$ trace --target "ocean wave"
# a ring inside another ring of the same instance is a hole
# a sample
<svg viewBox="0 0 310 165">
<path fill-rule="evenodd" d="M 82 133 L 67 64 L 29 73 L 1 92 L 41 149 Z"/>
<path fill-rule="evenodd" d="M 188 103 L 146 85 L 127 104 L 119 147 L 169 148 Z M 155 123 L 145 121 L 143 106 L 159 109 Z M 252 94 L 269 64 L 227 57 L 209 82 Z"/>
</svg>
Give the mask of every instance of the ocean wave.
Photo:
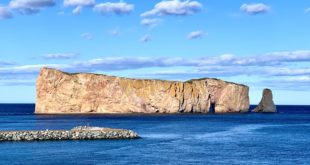
<svg viewBox="0 0 310 165">
<path fill-rule="evenodd" d="M 141 134 L 141 137 L 145 138 L 160 139 L 177 139 L 183 136 L 181 134 L 169 133 L 159 133 L 157 134 Z"/>
<path fill-rule="evenodd" d="M 179 139 L 190 140 L 194 139 L 205 140 L 214 140 L 219 139 L 223 140 L 232 138 L 232 137 L 255 133 L 256 130 L 264 128 L 273 126 L 273 125 L 261 124 L 248 124 L 246 125 L 239 125 L 234 127 L 228 128 L 228 130 L 221 131 L 215 132 L 211 132 L 199 134 L 185 134 L 167 133 L 141 134 L 141 137 L 145 138 L 158 139 Z M 277 125 L 275 125 L 275 126 L 279 126 Z"/>
<path fill-rule="evenodd" d="M 197 135 L 193 135 L 195 139 L 211 141 L 218 141 L 229 140 L 237 136 L 245 135 L 254 133 L 256 130 L 272 126 L 272 125 L 254 124 L 249 124 L 245 125 L 241 125 L 229 128 L 228 130 L 216 132 L 211 132 Z"/>
</svg>

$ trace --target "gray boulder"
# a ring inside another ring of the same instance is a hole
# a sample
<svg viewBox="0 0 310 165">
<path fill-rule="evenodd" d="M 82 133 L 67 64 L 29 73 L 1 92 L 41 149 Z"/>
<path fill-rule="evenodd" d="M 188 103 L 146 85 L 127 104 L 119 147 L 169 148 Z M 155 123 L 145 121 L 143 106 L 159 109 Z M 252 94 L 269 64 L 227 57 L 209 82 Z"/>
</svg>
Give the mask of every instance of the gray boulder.
<svg viewBox="0 0 310 165">
<path fill-rule="evenodd" d="M 264 89 L 263 91 L 263 95 L 261 100 L 257 107 L 252 111 L 255 112 L 259 112 L 268 113 L 272 113 L 277 112 L 276 106 L 275 105 L 273 101 L 273 97 L 272 92 L 270 89 Z"/>
</svg>

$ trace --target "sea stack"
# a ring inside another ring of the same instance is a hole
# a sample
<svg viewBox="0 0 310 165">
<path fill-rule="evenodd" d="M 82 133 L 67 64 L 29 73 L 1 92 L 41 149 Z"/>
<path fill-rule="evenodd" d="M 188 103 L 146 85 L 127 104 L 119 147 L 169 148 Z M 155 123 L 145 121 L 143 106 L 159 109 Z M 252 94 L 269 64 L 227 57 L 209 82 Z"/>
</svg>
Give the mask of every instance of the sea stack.
<svg viewBox="0 0 310 165">
<path fill-rule="evenodd" d="M 36 84 L 36 108 L 35 113 L 45 114 L 50 113 L 56 114 L 69 113 L 207 113 L 213 111 L 216 113 L 240 113 L 249 111 L 249 87 L 245 85 L 228 82 L 216 79 L 206 78 L 187 81 L 185 82 L 148 79 L 132 79 L 98 74 L 82 73 L 67 73 L 54 69 L 46 68 L 42 68 Z"/>
<path fill-rule="evenodd" d="M 263 95 L 261 100 L 257 107 L 252 111 L 255 112 L 259 112 L 268 113 L 272 113 L 277 112 L 276 106 L 275 105 L 273 101 L 273 97 L 271 89 L 264 89 L 263 91 Z"/>
</svg>

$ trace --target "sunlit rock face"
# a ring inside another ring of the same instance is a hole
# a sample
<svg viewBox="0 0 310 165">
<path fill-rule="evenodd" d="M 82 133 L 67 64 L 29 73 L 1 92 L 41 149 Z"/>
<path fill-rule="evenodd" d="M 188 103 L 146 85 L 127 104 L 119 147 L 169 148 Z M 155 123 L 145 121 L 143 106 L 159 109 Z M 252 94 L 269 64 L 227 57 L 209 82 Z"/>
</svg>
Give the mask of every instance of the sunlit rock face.
<svg viewBox="0 0 310 165">
<path fill-rule="evenodd" d="M 249 89 L 246 85 L 237 84 L 216 79 L 207 78 L 187 81 L 185 82 L 157 80 L 134 79 L 95 74 L 81 73 L 67 73 L 54 69 L 46 68 L 42 68 L 36 84 L 36 113 L 209 113 L 211 108 L 216 113 L 227 113 L 248 112 L 249 106 L 249 97 L 248 95 Z"/>
<path fill-rule="evenodd" d="M 272 91 L 269 89 L 264 89 L 263 91 L 263 95 L 261 100 L 257 107 L 253 110 L 253 112 L 257 112 L 270 113 L 277 112 L 276 106 L 275 105 L 273 99 Z"/>
</svg>

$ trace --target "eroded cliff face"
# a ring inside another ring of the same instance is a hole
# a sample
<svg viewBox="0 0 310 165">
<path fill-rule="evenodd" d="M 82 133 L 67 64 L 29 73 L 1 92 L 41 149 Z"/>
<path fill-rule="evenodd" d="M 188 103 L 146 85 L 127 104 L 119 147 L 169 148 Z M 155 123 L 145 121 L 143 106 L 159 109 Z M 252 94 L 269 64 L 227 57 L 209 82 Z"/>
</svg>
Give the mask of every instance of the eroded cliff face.
<svg viewBox="0 0 310 165">
<path fill-rule="evenodd" d="M 240 112 L 248 112 L 249 106 L 249 98 L 248 94 L 249 88 L 244 85 L 227 82 L 216 79 L 207 79 L 192 80 L 185 82 L 155 80 L 133 79 L 102 75 L 82 73 L 74 74 L 65 73 L 58 70 L 46 68 L 42 68 L 39 76 L 37 80 L 37 87 L 36 113 L 179 113 L 183 112 L 200 113 L 208 113 L 212 105 L 215 113 Z"/>
</svg>

